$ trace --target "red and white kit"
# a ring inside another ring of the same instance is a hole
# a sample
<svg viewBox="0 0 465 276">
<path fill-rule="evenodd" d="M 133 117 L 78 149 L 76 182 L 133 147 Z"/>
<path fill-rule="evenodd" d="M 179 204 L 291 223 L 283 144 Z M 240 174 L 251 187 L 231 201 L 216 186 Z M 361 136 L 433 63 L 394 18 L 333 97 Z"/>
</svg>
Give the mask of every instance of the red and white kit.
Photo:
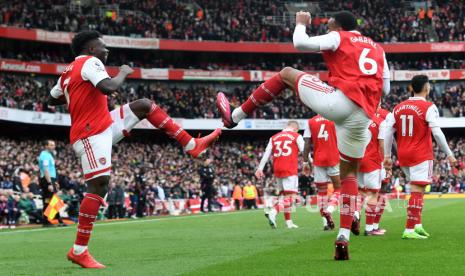
<svg viewBox="0 0 465 276">
<path fill-rule="evenodd" d="M 339 152 L 337 146 L 336 130 L 333 122 L 326 119 L 320 115 L 317 115 L 310 119 L 309 119 L 305 129 L 303 137 L 312 139 L 313 147 L 314 183 L 327 183 L 331 181 L 330 176 L 335 176 L 339 175 Z"/>
<path fill-rule="evenodd" d="M 267 162 L 272 155 L 273 165 L 273 171 L 276 178 L 277 184 L 281 192 L 292 193 L 298 193 L 298 158 L 299 152 L 303 152 L 304 148 L 304 142 L 303 138 L 299 133 L 285 129 L 271 137 L 259 165 L 258 169 L 263 170 Z"/>
<path fill-rule="evenodd" d="M 300 50 L 321 51 L 329 70 L 328 85 L 316 77 L 308 74 L 301 75 L 296 82 L 296 89 L 302 102 L 317 113 L 330 120 L 335 122 L 338 147 L 342 158 L 349 160 L 362 158 L 369 140 L 368 126 L 379 104 L 383 91 L 389 91 L 389 70 L 383 49 L 369 38 L 355 31 L 334 31 L 322 36 L 310 37 L 305 33 L 305 26 L 297 24 L 293 39 L 295 47 Z"/>
<path fill-rule="evenodd" d="M 51 91 L 52 97 L 57 98 L 64 95 L 66 98 L 71 119 L 71 124 L 70 141 L 76 154 L 81 160 L 85 181 L 103 175 L 110 175 L 111 165 L 111 156 L 112 146 L 124 138 L 139 121 L 138 117 L 130 110 L 128 103 L 110 112 L 107 106 L 107 96 L 102 93 L 96 86 L 102 79 L 110 78 L 103 64 L 98 58 L 91 56 L 77 56 L 75 61 L 68 65 L 59 79 L 57 84 Z"/>
<path fill-rule="evenodd" d="M 378 192 L 381 187 L 382 174 L 381 169 L 381 165 L 384 157 L 380 148 L 379 140 L 384 140 L 383 132 L 380 131 L 381 127 L 381 119 L 374 117 L 373 122 L 370 124 L 369 129 L 371 136 L 370 142 L 366 149 L 365 155 L 360 164 L 358 176 L 358 185 L 360 189 L 374 192 Z"/>
<path fill-rule="evenodd" d="M 435 105 L 421 97 L 412 97 L 407 100 L 397 105 L 391 114 L 389 114 L 386 120 L 386 136 L 385 147 L 386 155 L 390 156 L 391 152 L 393 132 L 397 132 L 396 138 L 398 150 L 398 156 L 399 164 L 406 175 L 407 179 L 411 184 L 418 185 L 426 185 L 431 183 L 434 156 L 432 142 L 432 134 L 443 152 L 449 156 L 453 155 L 439 126 L 439 113 Z"/>
</svg>

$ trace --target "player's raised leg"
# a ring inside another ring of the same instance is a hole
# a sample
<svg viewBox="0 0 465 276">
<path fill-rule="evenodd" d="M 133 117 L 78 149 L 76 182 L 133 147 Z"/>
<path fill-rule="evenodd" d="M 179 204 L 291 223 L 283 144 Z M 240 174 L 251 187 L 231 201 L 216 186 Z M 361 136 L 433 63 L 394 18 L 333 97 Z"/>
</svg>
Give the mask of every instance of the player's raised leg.
<svg viewBox="0 0 465 276">
<path fill-rule="evenodd" d="M 163 131 L 169 136 L 179 142 L 187 153 L 194 157 L 197 157 L 203 153 L 218 137 L 221 133 L 221 129 L 217 129 L 205 137 L 199 138 L 194 138 L 171 118 L 162 108 L 152 101 L 147 99 L 140 99 L 129 103 L 130 112 L 132 112 L 139 120 L 146 119 L 155 127 Z M 124 131 L 127 133 L 131 129 L 126 128 Z"/>
</svg>

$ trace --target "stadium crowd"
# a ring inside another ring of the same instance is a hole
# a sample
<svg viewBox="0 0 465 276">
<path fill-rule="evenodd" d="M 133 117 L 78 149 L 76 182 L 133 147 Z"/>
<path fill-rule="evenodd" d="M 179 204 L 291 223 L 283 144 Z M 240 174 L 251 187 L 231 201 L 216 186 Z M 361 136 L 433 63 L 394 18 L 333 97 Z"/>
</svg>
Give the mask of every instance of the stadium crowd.
<svg viewBox="0 0 465 276">
<path fill-rule="evenodd" d="M 118 1 L 118 9 L 104 6 L 117 3 L 110 0 L 98 0 L 95 7 L 72 8 L 69 0 L 47 1 L 32 0 L 28 1 L 18 1 L 8 0 L 3 3 L 0 15 L 0 24 L 31 28 L 74 32 L 87 29 L 95 29 L 105 34 L 144 37 L 197 40 L 254 41 L 291 41 L 293 24 L 285 15 L 286 9 L 283 1 L 273 0 L 263 0 L 219 1 L 199 0 L 188 2 L 169 0 Z M 326 12 L 322 14 L 316 13 L 312 20 L 312 25 L 309 31 L 313 34 L 323 34 L 327 32 L 326 23 L 331 12 L 343 10 L 350 10 L 356 15 L 362 32 L 376 41 L 389 42 L 429 41 L 436 37 L 441 41 L 464 41 L 465 31 L 464 20 L 465 6 L 461 0 L 439 1 L 430 1 L 430 8 L 408 9 L 405 1 L 361 0 L 343 1 L 342 0 L 320 1 L 320 9 Z"/>
<path fill-rule="evenodd" d="M 212 70 L 256 70 L 279 71 L 286 66 L 290 66 L 303 71 L 328 71 L 325 63 L 321 61 L 310 60 L 308 55 L 277 55 L 273 56 L 267 55 L 254 55 L 252 61 L 248 55 L 237 60 L 237 55 L 221 56 L 221 62 L 213 61 L 207 57 L 203 57 L 200 59 L 191 58 L 191 56 L 184 58 L 161 57 L 155 53 L 145 53 L 138 56 L 134 56 L 128 57 L 128 51 L 112 51 L 106 65 L 113 66 L 119 66 L 122 64 L 127 64 L 132 67 L 147 68 L 193 69 Z M 465 60 L 457 59 L 445 56 L 431 56 L 411 57 L 407 60 L 395 56 L 393 58 L 388 57 L 389 66 L 391 70 L 420 70 L 443 69 L 465 69 Z M 12 59 L 30 62 L 53 63 L 70 63 L 73 59 L 70 51 L 17 49 L 13 50 L 0 48 L 0 58 L 7 59 Z"/>
<path fill-rule="evenodd" d="M 110 98 L 109 103 L 111 109 L 119 104 L 131 101 L 142 97 L 146 97 L 153 100 L 165 108 L 172 117 L 185 118 L 218 118 L 214 102 L 217 91 L 226 88 L 226 92 L 232 94 L 232 104 L 237 104 L 245 100 L 252 90 L 256 88 L 256 84 L 235 84 L 219 86 L 203 83 L 177 83 L 138 81 L 129 81 L 120 92 L 116 98 Z M 53 107 L 48 106 L 46 97 L 56 80 L 17 74 L 0 74 L 0 106 L 29 110 L 51 112 L 67 112 L 65 106 Z M 444 89 L 434 84 L 430 97 L 436 103 L 442 116 L 445 110 L 454 117 L 465 117 L 465 82 L 448 82 Z M 251 117 L 256 118 L 273 119 L 282 118 L 309 118 L 313 113 L 296 98 L 291 91 L 287 91 L 277 100 L 256 112 Z M 391 93 L 383 101 L 383 106 L 388 109 L 392 109 L 396 104 L 410 96 L 410 89 L 406 84 L 391 83 Z"/>
<path fill-rule="evenodd" d="M 112 218 L 117 217 L 138 217 L 157 214 L 160 210 L 156 208 L 156 202 L 168 199 L 181 199 L 198 198 L 200 194 L 200 184 L 198 169 L 202 162 L 189 157 L 178 147 L 171 143 L 154 143 L 149 140 L 124 142 L 114 147 L 111 188 L 107 199 L 109 206 L 106 216 Z M 29 222 L 41 222 L 40 210 L 33 199 L 39 195 L 37 155 L 41 149 L 40 141 L 28 139 L 13 139 L 2 137 L 0 141 L 0 221 L 7 220 L 16 223 L 20 217 Z M 265 170 L 267 177 L 264 181 L 256 181 L 253 175 L 267 143 L 263 140 L 253 140 L 238 142 L 232 141 L 219 141 L 209 152 L 209 157 L 213 159 L 216 175 L 214 184 L 216 197 L 230 197 L 235 184 L 244 185 L 246 181 L 252 179 L 260 192 L 264 186 L 273 182 L 271 166 L 267 166 Z M 79 205 L 85 190 L 85 186 L 79 164 L 70 145 L 63 141 L 58 141 L 56 151 L 57 181 L 60 187 L 59 195 L 67 205 L 67 211 L 70 218 L 76 219 Z M 463 192 L 465 188 L 465 139 L 455 137 L 449 143 L 458 161 L 457 167 L 450 168 L 445 156 L 435 145 L 434 151 L 437 159 L 435 163 L 432 192 Z M 398 165 L 391 180 L 391 190 L 400 185 L 404 191 L 409 191 Z M 308 191 L 315 191 L 314 183 L 309 187 L 300 187 Z M 125 194 L 129 196 L 129 202 L 126 202 Z"/>
</svg>

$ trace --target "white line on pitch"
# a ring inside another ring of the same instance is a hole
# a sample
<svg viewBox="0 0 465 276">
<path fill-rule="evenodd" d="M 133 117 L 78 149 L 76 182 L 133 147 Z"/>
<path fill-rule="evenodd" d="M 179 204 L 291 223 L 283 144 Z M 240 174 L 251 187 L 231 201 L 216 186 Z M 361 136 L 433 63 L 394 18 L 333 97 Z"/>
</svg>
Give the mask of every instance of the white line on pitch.
<svg viewBox="0 0 465 276">
<path fill-rule="evenodd" d="M 93 226 L 97 227 L 110 226 L 116 225 L 138 223 L 143 223 L 157 221 L 166 221 L 182 219 L 196 218 L 200 218 L 204 217 L 206 218 L 216 216 L 221 216 L 237 214 L 242 214 L 252 212 L 263 211 L 261 210 L 255 210 L 251 211 L 230 212 L 207 214 L 199 214 L 179 216 L 175 216 L 161 217 L 148 219 L 144 219 L 130 220 L 110 222 L 98 223 Z M 0 231 L 0 235 L 14 234 L 18 233 L 39 232 L 44 231 L 59 230 L 74 229 L 74 227 L 56 227 L 52 228 L 43 228 L 24 230 L 17 230 L 5 232 Z"/>
</svg>

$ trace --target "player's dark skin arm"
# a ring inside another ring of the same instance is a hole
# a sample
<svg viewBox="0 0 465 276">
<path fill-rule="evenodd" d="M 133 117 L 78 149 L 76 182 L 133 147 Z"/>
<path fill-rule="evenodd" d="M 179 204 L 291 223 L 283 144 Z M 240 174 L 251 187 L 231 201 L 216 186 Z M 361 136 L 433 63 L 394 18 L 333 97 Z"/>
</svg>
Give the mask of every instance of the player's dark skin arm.
<svg viewBox="0 0 465 276">
<path fill-rule="evenodd" d="M 303 161 L 305 162 L 309 162 L 309 154 L 311 149 L 311 145 L 310 138 L 304 138 L 305 143 L 304 147 L 303 156 Z"/>
<path fill-rule="evenodd" d="M 109 95 L 121 88 L 121 87 L 125 80 L 127 76 L 133 72 L 133 70 L 129 67 L 130 66 L 124 65 L 120 67 L 120 70 L 117 76 L 113 78 L 110 78 L 104 79 L 97 84 L 97 88 L 105 95 Z"/>
<path fill-rule="evenodd" d="M 50 95 L 49 96 L 48 101 L 48 105 L 51 106 L 56 106 L 63 105 L 67 103 L 66 100 L 66 98 L 62 97 L 58 99 L 55 98 Z"/>
</svg>

